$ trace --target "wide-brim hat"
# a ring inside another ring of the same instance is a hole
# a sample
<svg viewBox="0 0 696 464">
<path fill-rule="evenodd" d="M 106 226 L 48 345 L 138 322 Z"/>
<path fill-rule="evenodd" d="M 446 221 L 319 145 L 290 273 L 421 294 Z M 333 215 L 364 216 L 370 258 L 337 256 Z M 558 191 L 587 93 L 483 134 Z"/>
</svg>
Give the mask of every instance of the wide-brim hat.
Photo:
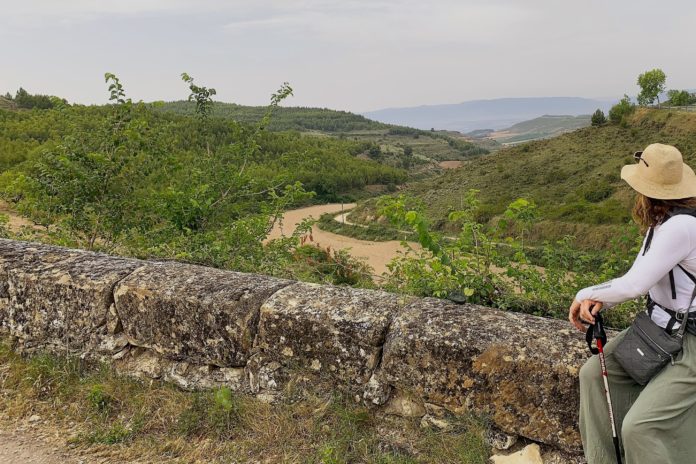
<svg viewBox="0 0 696 464">
<path fill-rule="evenodd" d="M 696 197 L 696 175 L 692 169 L 684 163 L 682 155 L 678 149 L 672 146 L 657 143 L 647 146 L 644 151 L 635 153 L 637 164 L 627 165 L 622 168 L 621 177 L 636 191 L 648 197 L 656 199 L 680 199 Z"/>
</svg>

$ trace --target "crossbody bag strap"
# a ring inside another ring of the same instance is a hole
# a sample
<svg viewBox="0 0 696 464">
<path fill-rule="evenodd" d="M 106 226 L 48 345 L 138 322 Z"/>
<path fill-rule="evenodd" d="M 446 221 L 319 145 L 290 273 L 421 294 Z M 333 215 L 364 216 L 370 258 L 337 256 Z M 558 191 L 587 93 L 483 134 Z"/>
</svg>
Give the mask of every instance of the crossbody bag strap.
<svg viewBox="0 0 696 464">
<path fill-rule="evenodd" d="M 676 265 L 681 269 L 694 284 L 696 284 L 696 276 L 695 276 L 689 272 L 680 264 Z"/>
</svg>

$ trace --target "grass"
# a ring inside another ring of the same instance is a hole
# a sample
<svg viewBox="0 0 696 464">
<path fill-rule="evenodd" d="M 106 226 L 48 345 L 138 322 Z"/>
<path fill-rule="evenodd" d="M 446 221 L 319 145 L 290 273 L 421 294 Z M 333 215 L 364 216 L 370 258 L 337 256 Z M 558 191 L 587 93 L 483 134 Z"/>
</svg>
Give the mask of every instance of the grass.
<svg viewBox="0 0 696 464">
<path fill-rule="evenodd" d="M 144 382 L 121 376 L 106 366 L 90 365 L 81 360 L 45 355 L 23 358 L 14 353 L 8 339 L 0 339 L 0 407 L 2 420 L 12 422 L 37 414 L 46 421 L 43 426 L 69 432 L 65 439 L 82 454 L 97 453 L 125 462 L 132 459 L 148 462 L 197 463 L 261 462 L 284 463 L 410 463 L 487 463 L 489 450 L 483 439 L 485 421 L 472 417 L 449 417 L 451 427 L 445 431 L 420 426 L 419 420 L 384 416 L 340 396 L 321 397 L 307 393 L 302 399 L 268 404 L 253 397 L 235 393 L 226 388 L 199 392 L 186 392 L 159 381 Z"/>
</svg>

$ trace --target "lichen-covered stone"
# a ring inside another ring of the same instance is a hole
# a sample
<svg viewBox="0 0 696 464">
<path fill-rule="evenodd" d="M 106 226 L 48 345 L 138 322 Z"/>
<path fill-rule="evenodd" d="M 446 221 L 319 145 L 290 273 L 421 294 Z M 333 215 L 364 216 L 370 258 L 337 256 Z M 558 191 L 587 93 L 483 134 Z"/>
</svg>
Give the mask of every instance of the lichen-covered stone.
<svg viewBox="0 0 696 464">
<path fill-rule="evenodd" d="M 17 241 L 5 239 L 0 239 L 0 329 L 9 330 L 10 287 L 9 274 L 10 270 L 16 268 L 32 268 L 37 269 L 41 266 L 64 260 L 81 253 L 80 251 L 54 247 L 28 242 Z"/>
<path fill-rule="evenodd" d="M 571 329 L 567 322 L 471 305 L 460 306 L 433 299 L 423 299 L 410 304 L 394 319 L 384 349 L 384 355 L 379 374 L 380 381 L 419 395 L 425 402 L 445 406 L 455 413 L 471 409 L 485 412 L 501 430 L 571 450 L 578 450 L 580 443 L 577 426 L 578 394 L 577 370 L 589 355 L 581 334 Z"/>
<path fill-rule="evenodd" d="M 244 369 L 230 367 L 224 368 L 208 365 L 200 365 L 174 361 L 165 358 L 149 349 L 138 347 L 128 347 L 111 359 L 115 368 L 123 374 L 145 379 L 156 379 L 170 382 L 185 390 L 196 390 L 216 388 L 224 386 L 236 391 L 244 391 L 246 386 L 246 379 Z"/>
<path fill-rule="evenodd" d="M 4 288 L 2 292 L 6 299 L 5 323 L 9 332 L 20 340 L 24 349 L 40 347 L 85 351 L 100 343 L 100 337 L 107 332 L 107 320 L 113 300 L 113 288 L 115 284 L 141 265 L 141 261 L 114 257 L 98 253 L 70 250 L 64 248 L 21 242 L 2 240 L 0 244 L 0 272 Z"/>
<path fill-rule="evenodd" d="M 251 351 L 261 304 L 277 291 L 291 284 L 291 281 L 256 275 L 246 274 L 173 262 L 149 263 L 121 281 L 114 292 L 117 312 L 125 333 L 132 344 L 153 349 L 172 360 L 223 367 L 244 366 Z"/>
<path fill-rule="evenodd" d="M 383 410 L 384 413 L 404 417 L 422 417 L 426 415 L 426 408 L 420 399 L 414 398 L 410 395 L 404 392 L 396 391 L 391 397 Z"/>
<path fill-rule="evenodd" d="M 333 379 L 336 388 L 353 391 L 358 390 L 366 385 L 381 359 L 382 345 L 393 317 L 404 304 L 404 299 L 396 295 L 378 291 L 302 283 L 297 283 L 276 293 L 262 306 L 255 352 L 249 367 L 251 383 L 254 388 L 278 388 L 288 379 L 282 377 L 295 368 L 314 373 L 319 377 Z M 278 368 L 270 373 L 266 366 L 278 364 Z"/>
</svg>

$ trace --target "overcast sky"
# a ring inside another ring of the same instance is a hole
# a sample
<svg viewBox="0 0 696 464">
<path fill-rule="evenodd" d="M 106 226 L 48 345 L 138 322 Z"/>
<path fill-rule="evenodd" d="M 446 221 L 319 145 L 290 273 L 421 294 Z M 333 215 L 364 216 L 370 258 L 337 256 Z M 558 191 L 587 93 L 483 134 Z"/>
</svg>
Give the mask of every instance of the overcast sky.
<svg viewBox="0 0 696 464">
<path fill-rule="evenodd" d="M 266 104 L 271 93 L 285 80 L 296 90 L 288 105 L 319 106 L 360 112 L 380 108 L 456 102 L 473 99 L 532 96 L 574 96 L 601 97 L 636 93 L 635 79 L 640 72 L 659 66 L 668 74 L 668 88 L 696 88 L 696 63 L 693 44 L 696 40 L 696 3 L 691 0 L 660 2 L 641 0 L 233 0 L 0 0 L 0 91 L 14 91 L 21 85 L 31 92 L 58 94 L 76 103 L 103 103 L 108 98 L 102 75 L 108 71 L 119 75 L 130 97 L 139 101 L 186 99 L 187 91 L 179 76 L 185 70 L 200 84 L 216 88 L 220 100 L 245 104 Z"/>
</svg>

